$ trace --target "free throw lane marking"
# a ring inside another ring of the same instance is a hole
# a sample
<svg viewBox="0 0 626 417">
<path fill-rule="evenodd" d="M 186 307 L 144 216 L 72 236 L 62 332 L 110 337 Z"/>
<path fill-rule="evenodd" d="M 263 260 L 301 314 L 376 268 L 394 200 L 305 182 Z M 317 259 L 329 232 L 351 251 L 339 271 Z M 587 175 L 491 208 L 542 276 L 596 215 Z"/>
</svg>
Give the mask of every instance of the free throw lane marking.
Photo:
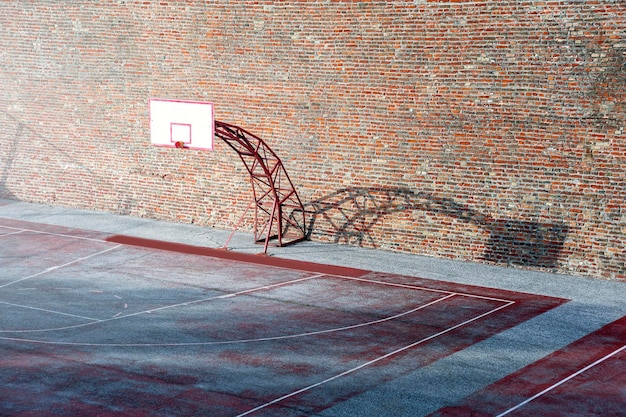
<svg viewBox="0 0 626 417">
<path fill-rule="evenodd" d="M 350 374 L 381 361 L 413 348 L 428 341 L 457 329 L 468 324 L 508 307 L 514 304 L 514 302 L 510 302 L 506 304 L 493 309 L 471 319 L 466 320 L 458 324 L 405 346 L 400 348 L 355 367 L 333 376 L 275 399 L 238 415 L 234 417 L 244 417 L 258 411 L 315 388 L 332 381 Z"/>
</svg>

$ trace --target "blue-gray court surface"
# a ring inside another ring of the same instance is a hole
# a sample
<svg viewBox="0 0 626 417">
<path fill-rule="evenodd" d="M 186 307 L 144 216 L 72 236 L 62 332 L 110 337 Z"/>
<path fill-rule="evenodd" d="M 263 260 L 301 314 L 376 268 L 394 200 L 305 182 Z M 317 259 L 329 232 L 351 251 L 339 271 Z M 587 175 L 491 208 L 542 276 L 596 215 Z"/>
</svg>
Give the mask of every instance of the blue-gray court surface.
<svg viewBox="0 0 626 417">
<path fill-rule="evenodd" d="M 0 199 L 0 415 L 23 416 L 61 415 L 142 416 L 447 416 L 626 415 L 626 283 L 461 262 L 345 246 L 307 242 L 283 248 L 271 248 L 267 257 L 245 232 L 234 235 L 228 251 L 218 249 L 226 240 L 230 231 Z"/>
</svg>

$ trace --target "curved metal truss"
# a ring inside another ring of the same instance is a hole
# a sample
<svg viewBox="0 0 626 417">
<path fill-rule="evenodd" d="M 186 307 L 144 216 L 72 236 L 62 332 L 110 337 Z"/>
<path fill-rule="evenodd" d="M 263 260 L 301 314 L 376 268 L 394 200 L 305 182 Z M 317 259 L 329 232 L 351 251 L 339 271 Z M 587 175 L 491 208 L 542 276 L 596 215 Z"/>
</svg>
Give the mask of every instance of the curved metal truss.
<svg viewBox="0 0 626 417">
<path fill-rule="evenodd" d="M 253 192 L 255 212 L 254 221 L 254 238 L 257 243 L 264 242 L 264 253 L 272 240 L 276 246 L 283 246 L 301 241 L 306 239 L 305 211 L 298 195 L 280 159 L 262 139 L 239 127 L 215 120 L 215 135 L 224 141 L 237 153 L 244 164 L 249 174 Z"/>
</svg>

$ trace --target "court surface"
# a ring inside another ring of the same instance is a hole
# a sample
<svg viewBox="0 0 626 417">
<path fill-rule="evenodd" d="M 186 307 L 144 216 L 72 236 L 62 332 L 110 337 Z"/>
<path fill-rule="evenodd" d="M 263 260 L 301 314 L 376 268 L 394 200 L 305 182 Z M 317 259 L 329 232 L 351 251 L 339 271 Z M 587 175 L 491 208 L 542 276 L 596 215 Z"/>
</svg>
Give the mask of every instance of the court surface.
<svg viewBox="0 0 626 417">
<path fill-rule="evenodd" d="M 39 216 L 0 214 L 0 415 L 28 416 L 53 415 L 214 416 L 321 416 L 362 415 L 499 415 L 542 415 L 541 410 L 552 410 L 556 387 L 527 403 L 520 404 L 556 383 L 563 387 L 582 375 L 603 384 L 601 365 L 614 370 L 613 394 L 597 399 L 624 401 L 624 328 L 623 320 L 579 338 L 575 331 L 565 338 L 554 328 L 558 343 L 551 356 L 541 353 L 551 348 L 536 346 L 535 361 L 532 354 L 520 365 L 503 357 L 527 346 L 512 341 L 516 332 L 573 303 L 571 298 L 420 277 L 370 268 L 357 259 L 352 266 L 319 262 L 320 258 L 298 259 L 216 249 L 190 242 L 133 235 L 118 227 L 69 227 L 67 213 L 52 222 L 41 216 L 46 207 L 27 206 L 38 210 Z M 464 378 L 450 365 L 470 354 L 476 359 L 465 363 Z M 620 312 L 610 306 L 595 328 Z M 482 366 L 498 368 L 503 359 L 507 364 L 486 378 Z M 488 350 L 498 338 L 503 345 L 498 353 Z M 460 390 L 454 385 L 476 373 Z M 569 386 L 586 393 L 581 383 Z M 521 377 L 526 391 L 517 389 Z M 432 390 L 444 391 L 433 398 Z M 545 378 L 560 369 L 555 378 Z M 485 395 L 498 401 L 484 401 Z"/>
<path fill-rule="evenodd" d="M 626 316 L 575 342 L 563 349 L 503 379 L 466 399 L 463 404 L 443 409 L 431 416 L 465 416 L 472 415 L 473 410 L 482 410 L 482 415 L 507 416 L 561 416 L 565 415 L 604 416 L 621 416 L 625 415 L 626 392 Z"/>
</svg>

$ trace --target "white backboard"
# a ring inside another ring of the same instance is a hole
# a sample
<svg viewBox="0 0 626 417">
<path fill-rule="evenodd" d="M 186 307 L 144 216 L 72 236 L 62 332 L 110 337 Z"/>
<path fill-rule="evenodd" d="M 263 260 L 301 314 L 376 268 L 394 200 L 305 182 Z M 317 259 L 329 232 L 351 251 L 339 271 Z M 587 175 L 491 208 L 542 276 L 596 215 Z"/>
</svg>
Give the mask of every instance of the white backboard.
<svg viewBox="0 0 626 417">
<path fill-rule="evenodd" d="M 181 146 L 192 149 L 212 150 L 214 139 L 214 110 L 213 103 L 206 102 L 158 99 L 149 99 L 150 123 L 150 131 L 151 143 L 157 146 L 174 147 Z"/>
</svg>

